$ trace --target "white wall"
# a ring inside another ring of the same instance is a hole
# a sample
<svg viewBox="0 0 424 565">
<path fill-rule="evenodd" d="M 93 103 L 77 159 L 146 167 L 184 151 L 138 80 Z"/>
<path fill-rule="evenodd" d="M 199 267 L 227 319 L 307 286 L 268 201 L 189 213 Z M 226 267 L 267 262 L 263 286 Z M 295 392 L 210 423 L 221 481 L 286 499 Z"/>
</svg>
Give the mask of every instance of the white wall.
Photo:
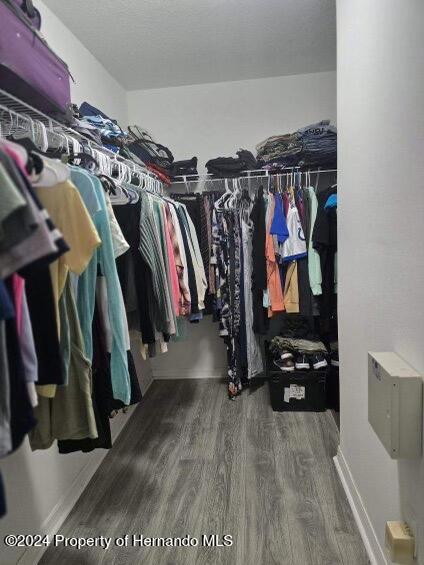
<svg viewBox="0 0 424 565">
<path fill-rule="evenodd" d="M 212 321 L 212 316 L 207 316 L 198 324 L 188 324 L 186 340 L 168 344 L 168 353 L 160 354 L 150 361 L 154 378 L 168 379 L 183 378 L 213 378 L 225 376 L 227 367 L 226 348 L 223 341 L 219 336 L 218 324 Z"/>
<path fill-rule="evenodd" d="M 90 476 L 95 470 L 107 452 L 103 450 L 98 450 L 90 454 L 82 454 L 59 455 L 55 446 L 46 451 L 31 452 L 26 439 L 24 445 L 13 455 L 1 461 L 1 471 L 5 482 L 8 513 L 0 522 L 0 540 L 8 533 L 35 533 L 47 532 L 56 527 L 58 521 L 64 518 L 81 492 Z M 73 101 L 79 103 L 86 100 L 121 120 L 123 124 L 127 124 L 126 93 L 89 52 L 39 0 L 36 4 L 41 11 L 43 19 L 43 33 L 50 44 L 64 60 L 68 62 L 72 73 L 77 83 L 73 87 Z M 152 381 L 150 365 L 142 361 L 138 353 L 138 345 L 133 338 L 132 347 L 143 391 L 144 393 Z M 23 551 L 7 549 L 0 543 L 0 563 L 7 565 L 17 562 Z M 130 417 L 130 413 L 125 416 L 120 415 L 112 421 L 112 434 L 116 437 Z M 30 554 L 27 563 L 36 562 Z"/>
<path fill-rule="evenodd" d="M 145 127 L 163 144 L 169 146 L 177 160 L 198 156 L 200 172 L 208 160 L 219 156 L 235 156 L 235 152 L 242 147 L 254 152 L 255 145 L 267 137 L 279 133 L 287 133 L 309 123 L 327 118 L 336 120 L 336 72 L 321 73 L 177 87 L 128 92 L 129 123 Z"/>
<path fill-rule="evenodd" d="M 336 121 L 336 71 L 311 74 L 147 90 L 128 92 L 129 123 L 145 127 L 162 143 L 171 149 L 176 159 L 190 158 L 195 155 L 199 158 L 199 173 L 208 159 L 220 156 L 232 156 L 241 147 L 251 150 L 256 155 L 255 145 L 270 135 L 291 132 L 302 126 L 327 118 Z M 190 326 L 188 341 L 169 345 L 170 352 L 151 360 L 154 377 L 167 378 L 196 378 L 224 375 L 226 370 L 226 352 L 224 344 L 218 335 L 218 328 L 208 317 L 198 325 Z"/>
<path fill-rule="evenodd" d="M 35 0 L 34 4 L 40 10 L 42 17 L 42 26 L 41 31 L 51 47 L 68 65 L 75 82 L 71 82 L 72 101 L 79 106 L 82 102 L 87 101 L 104 112 L 112 118 L 116 118 L 124 128 L 127 124 L 127 115 L 126 92 L 101 64 L 76 37 L 41 0 Z"/>
<path fill-rule="evenodd" d="M 424 465 L 422 461 L 391 461 L 367 421 L 367 351 L 394 350 L 424 375 L 424 227 L 423 160 L 424 140 L 424 41 L 422 30 L 424 3 L 420 0 L 352 0 L 348 2 L 338 0 L 338 45 L 339 239 L 339 333 L 341 368 L 341 454 L 352 476 L 352 493 L 355 484 L 370 522 L 361 513 L 370 538 L 373 529 L 383 547 L 385 521 L 402 518 L 419 523 L 419 563 L 424 564 Z M 379 563 L 384 560 L 377 548 Z"/>
</svg>

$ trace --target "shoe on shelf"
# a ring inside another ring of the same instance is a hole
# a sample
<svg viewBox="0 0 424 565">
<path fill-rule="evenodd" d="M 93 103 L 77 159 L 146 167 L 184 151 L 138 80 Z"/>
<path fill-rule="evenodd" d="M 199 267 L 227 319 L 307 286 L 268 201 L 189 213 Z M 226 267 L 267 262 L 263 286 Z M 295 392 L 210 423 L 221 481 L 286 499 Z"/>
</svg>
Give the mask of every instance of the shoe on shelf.
<svg viewBox="0 0 424 565">
<path fill-rule="evenodd" d="M 296 358 L 295 362 L 295 366 L 296 370 L 308 370 L 311 368 L 309 360 L 306 354 L 299 354 Z"/>
<path fill-rule="evenodd" d="M 283 361 L 283 359 L 278 359 L 274 360 L 274 365 L 280 370 L 283 372 L 293 372 L 295 369 L 295 365 L 292 354 L 290 357 L 286 357 Z"/>
<path fill-rule="evenodd" d="M 339 355 L 337 350 L 331 352 L 331 365 L 337 367 L 339 367 Z"/>
<path fill-rule="evenodd" d="M 322 369 L 327 367 L 328 365 L 327 361 L 325 357 L 322 353 L 317 353 L 310 356 L 310 362 L 314 370 L 317 370 Z"/>
<path fill-rule="evenodd" d="M 293 355 L 290 351 L 284 350 L 283 351 L 280 357 L 281 360 L 292 359 L 293 359 Z"/>
</svg>

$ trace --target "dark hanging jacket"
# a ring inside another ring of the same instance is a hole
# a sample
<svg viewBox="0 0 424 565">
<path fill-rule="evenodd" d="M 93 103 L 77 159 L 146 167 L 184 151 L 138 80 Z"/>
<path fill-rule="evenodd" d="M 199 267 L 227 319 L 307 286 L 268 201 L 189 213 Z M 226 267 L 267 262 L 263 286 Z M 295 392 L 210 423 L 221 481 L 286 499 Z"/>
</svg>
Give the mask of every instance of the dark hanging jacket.
<svg viewBox="0 0 424 565">
<path fill-rule="evenodd" d="M 320 298 L 320 318 L 321 332 L 325 334 L 329 332 L 329 327 L 330 319 L 336 307 L 335 276 L 335 254 L 337 250 L 337 208 L 324 209 L 329 195 L 337 193 L 337 187 L 329 187 L 328 189 L 321 192 L 317 195 L 318 203 L 317 215 L 312 236 L 313 246 L 318 252 L 320 256 L 322 279 L 322 294 Z"/>
<path fill-rule="evenodd" d="M 252 209 L 250 217 L 253 223 L 252 252 L 252 288 L 253 310 L 253 329 L 255 333 L 262 334 L 267 334 L 269 324 L 267 311 L 263 306 L 263 293 L 267 286 L 267 276 L 265 251 L 266 233 L 266 212 L 262 186 L 259 190 Z"/>
</svg>

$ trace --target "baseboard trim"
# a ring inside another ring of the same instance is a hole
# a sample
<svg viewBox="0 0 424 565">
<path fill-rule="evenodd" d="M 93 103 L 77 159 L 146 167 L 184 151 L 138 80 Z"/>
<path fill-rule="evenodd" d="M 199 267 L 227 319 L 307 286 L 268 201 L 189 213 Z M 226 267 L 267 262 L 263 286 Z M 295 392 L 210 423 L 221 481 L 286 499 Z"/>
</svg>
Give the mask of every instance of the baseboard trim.
<svg viewBox="0 0 424 565">
<path fill-rule="evenodd" d="M 200 371 L 192 372 L 192 369 L 188 368 L 186 370 L 182 369 L 174 370 L 170 369 L 164 370 L 153 371 L 153 380 L 163 380 L 186 379 L 220 379 L 225 378 L 226 370 L 219 371 L 212 373 L 209 371 Z"/>
<path fill-rule="evenodd" d="M 64 522 L 96 471 L 108 452 L 104 452 L 98 459 L 89 461 L 75 479 L 66 495 L 59 501 L 43 524 L 40 529 L 40 534 L 49 535 L 50 538 L 59 531 Z M 18 565 L 36 565 L 48 547 L 27 548 L 18 561 Z"/>
<path fill-rule="evenodd" d="M 58 502 L 41 526 L 38 533 L 51 536 L 51 537 L 58 532 L 93 476 L 106 456 L 107 456 L 108 450 L 98 450 L 98 457 L 89 459 L 75 479 L 66 494 Z M 42 547 L 27 548 L 16 561 L 17 565 L 37 565 L 43 555 L 48 548 L 44 546 Z M 115 442 L 128 424 L 134 414 L 126 414 L 124 424 L 113 433 L 112 429 L 113 442 Z M 145 394 L 153 381 L 150 381 L 146 388 Z M 135 407 L 129 409 L 134 411 Z"/>
<path fill-rule="evenodd" d="M 369 558 L 372 565 L 389 565 L 384 551 L 380 544 L 359 492 L 356 485 L 345 458 L 339 446 L 337 455 L 333 458 L 335 466 L 353 514 Z"/>
</svg>

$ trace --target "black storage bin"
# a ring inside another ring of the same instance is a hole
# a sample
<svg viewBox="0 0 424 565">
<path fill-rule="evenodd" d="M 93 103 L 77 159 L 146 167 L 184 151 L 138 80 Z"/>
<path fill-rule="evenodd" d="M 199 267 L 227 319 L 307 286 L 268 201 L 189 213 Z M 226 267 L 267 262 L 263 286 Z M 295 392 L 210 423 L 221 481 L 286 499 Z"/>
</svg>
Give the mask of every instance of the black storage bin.
<svg viewBox="0 0 424 565">
<path fill-rule="evenodd" d="M 339 395 L 340 397 L 339 388 L 339 367 L 335 366 L 330 366 L 329 373 L 328 371 L 326 390 L 327 388 L 327 407 L 334 410 L 338 413 L 340 410 L 340 404 Z"/>
<path fill-rule="evenodd" d="M 326 388 L 327 370 L 321 371 L 295 371 L 290 373 L 286 373 L 274 371 L 269 371 L 268 376 L 272 409 L 275 411 L 326 411 Z"/>
</svg>

